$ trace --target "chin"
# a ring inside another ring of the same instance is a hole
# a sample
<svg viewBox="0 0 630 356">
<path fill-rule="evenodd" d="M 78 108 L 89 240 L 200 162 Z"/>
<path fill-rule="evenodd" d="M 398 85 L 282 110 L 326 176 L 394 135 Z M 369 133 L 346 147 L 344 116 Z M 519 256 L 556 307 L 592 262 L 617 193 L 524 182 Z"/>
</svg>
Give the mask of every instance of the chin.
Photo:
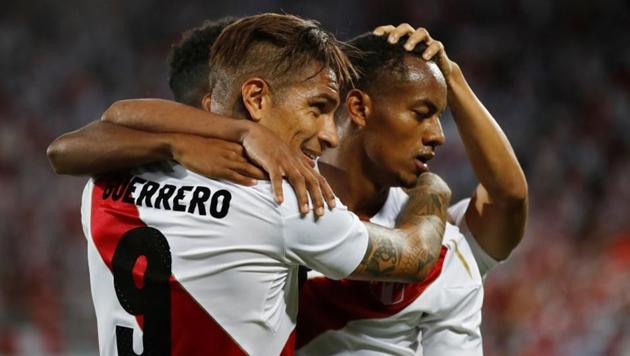
<svg viewBox="0 0 630 356">
<path fill-rule="evenodd" d="M 418 177 L 414 174 L 411 175 L 407 174 L 401 173 L 399 174 L 398 175 L 398 186 L 409 189 L 415 187 Z"/>
</svg>

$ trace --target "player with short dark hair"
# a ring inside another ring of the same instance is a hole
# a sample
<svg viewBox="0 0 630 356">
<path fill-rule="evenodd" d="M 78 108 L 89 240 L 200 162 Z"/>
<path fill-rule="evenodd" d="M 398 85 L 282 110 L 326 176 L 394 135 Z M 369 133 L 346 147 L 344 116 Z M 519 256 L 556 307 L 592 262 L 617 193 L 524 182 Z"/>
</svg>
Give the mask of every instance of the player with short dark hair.
<svg viewBox="0 0 630 356">
<path fill-rule="evenodd" d="M 200 26 L 184 32 L 180 41 L 172 46 L 169 53 L 167 62 L 169 67 L 169 86 L 173 94 L 176 101 L 199 108 L 201 104 L 200 100 L 208 90 L 208 59 L 209 50 L 225 27 L 237 20 L 233 17 L 225 17 L 218 20 L 207 20 Z"/>
<path fill-rule="evenodd" d="M 428 279 L 413 284 L 344 282 L 318 277 L 308 280 L 301 292 L 297 345 L 300 355 L 345 354 L 438 355 L 483 355 L 480 327 L 483 298 L 483 277 L 501 260 L 505 259 L 523 236 L 527 213 L 527 183 L 509 142 L 495 121 L 470 89 L 458 65 L 448 58 L 441 43 L 433 39 L 425 29 L 403 24 L 397 27 L 385 26 L 349 41 L 364 54 L 353 62 L 362 76 L 346 97 L 346 110 L 339 112 L 338 119 L 344 133 L 339 147 L 325 159 L 333 165 L 320 164 L 320 168 L 341 200 L 354 212 L 384 226 L 394 226 L 399 210 L 407 203 L 407 194 L 400 187 L 410 187 L 419 171 L 428 169 L 428 161 L 434 156 L 436 147 L 445 142 L 439 118 L 448 106 L 452 112 L 473 168 L 480 182 L 471 197 L 451 206 L 444 238 L 441 257 Z"/>
</svg>

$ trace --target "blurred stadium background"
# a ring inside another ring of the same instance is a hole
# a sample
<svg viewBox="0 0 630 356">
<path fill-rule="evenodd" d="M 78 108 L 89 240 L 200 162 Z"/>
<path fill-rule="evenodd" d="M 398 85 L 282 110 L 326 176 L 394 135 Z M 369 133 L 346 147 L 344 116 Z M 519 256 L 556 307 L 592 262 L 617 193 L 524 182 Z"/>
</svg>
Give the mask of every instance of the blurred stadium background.
<svg viewBox="0 0 630 356">
<path fill-rule="evenodd" d="M 265 11 L 283 11 L 317 19 L 344 40 L 379 25 L 405 22 L 428 28 L 433 36 L 445 43 L 448 55 L 460 64 L 471 85 L 507 133 L 527 174 L 531 195 L 530 221 L 525 239 L 509 260 L 487 277 L 483 327 L 486 355 L 630 355 L 630 4 L 627 0 L 573 1 L 525 0 L 445 1 L 279 1 L 113 1 L 46 0 L 40 1 L 2 1 L 0 14 L 0 355 L 96 354 L 96 328 L 87 275 L 86 246 L 80 225 L 79 202 L 85 178 L 55 177 L 47 163 L 44 150 L 54 137 L 94 120 L 115 100 L 133 97 L 170 97 L 167 83 L 165 57 L 171 43 L 179 39 L 179 32 L 201 24 L 204 19 L 252 14 Z M 457 199 L 469 194 L 476 183 L 450 117 L 446 114 L 443 120 L 449 141 L 440 150 L 433 168 L 449 182 Z"/>
</svg>

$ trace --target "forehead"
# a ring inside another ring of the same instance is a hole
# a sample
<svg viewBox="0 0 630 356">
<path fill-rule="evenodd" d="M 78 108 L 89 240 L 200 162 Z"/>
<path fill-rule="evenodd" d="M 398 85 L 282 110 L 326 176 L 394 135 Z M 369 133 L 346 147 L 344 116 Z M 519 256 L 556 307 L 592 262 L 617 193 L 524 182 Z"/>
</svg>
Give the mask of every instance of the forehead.
<svg viewBox="0 0 630 356">
<path fill-rule="evenodd" d="M 405 56 L 404 60 L 405 72 L 398 75 L 390 75 L 379 78 L 382 82 L 383 86 L 386 90 L 380 92 L 388 94 L 379 96 L 386 97 L 388 101 L 394 99 L 401 100 L 415 100 L 422 98 L 429 100 L 438 108 L 442 109 L 446 106 L 447 92 L 447 86 L 444 77 L 439 68 L 434 62 L 411 56 Z M 380 87 L 377 82 L 376 88 Z"/>
<path fill-rule="evenodd" d="M 313 63 L 306 66 L 302 72 L 295 76 L 295 80 L 293 83 L 296 87 L 310 91 L 316 90 L 338 95 L 339 90 L 339 86 L 335 72 L 330 68 L 317 63 Z"/>
<path fill-rule="evenodd" d="M 291 106 L 296 105 L 308 104 L 316 99 L 322 100 L 335 106 L 339 105 L 339 85 L 334 71 L 319 64 L 310 64 L 297 71 L 278 88 L 277 92 L 281 99 L 278 103 Z"/>
</svg>

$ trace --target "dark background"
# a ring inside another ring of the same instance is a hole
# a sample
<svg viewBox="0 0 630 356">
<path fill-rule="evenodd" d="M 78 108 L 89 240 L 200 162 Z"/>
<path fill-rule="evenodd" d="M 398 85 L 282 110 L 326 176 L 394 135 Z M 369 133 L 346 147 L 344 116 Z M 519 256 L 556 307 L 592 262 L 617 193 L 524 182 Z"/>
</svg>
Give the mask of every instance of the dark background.
<svg viewBox="0 0 630 356">
<path fill-rule="evenodd" d="M 133 97 L 169 97 L 164 56 L 181 31 L 201 24 L 207 18 L 248 15 L 266 11 L 283 11 L 317 19 L 343 40 L 379 25 L 407 23 L 428 28 L 433 37 L 444 42 L 449 56 L 461 65 L 469 83 L 509 136 L 528 178 L 531 197 L 530 220 L 525 238 L 510 258 L 487 277 L 483 327 L 486 355 L 630 355 L 630 71 L 630 6 L 628 0 L 576 1 L 525 0 L 445 1 L 168 1 L 2 1 L 0 13 L 0 354 L 76 354 L 97 353 L 96 327 L 87 274 L 86 245 L 81 229 L 79 207 L 84 178 L 55 177 L 46 161 L 45 148 L 56 136 L 95 120 L 115 100 Z M 434 168 L 450 184 L 456 199 L 471 194 L 475 181 L 449 114 L 442 117 L 449 141 L 439 151 Z"/>
</svg>

